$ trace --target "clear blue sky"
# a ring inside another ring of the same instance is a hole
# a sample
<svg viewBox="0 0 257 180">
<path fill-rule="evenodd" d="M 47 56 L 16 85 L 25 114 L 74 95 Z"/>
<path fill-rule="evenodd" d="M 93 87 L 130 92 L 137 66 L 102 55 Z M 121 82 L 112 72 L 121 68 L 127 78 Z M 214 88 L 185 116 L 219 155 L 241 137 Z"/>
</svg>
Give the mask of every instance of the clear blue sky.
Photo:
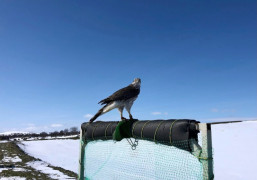
<svg viewBox="0 0 257 180">
<path fill-rule="evenodd" d="M 188 118 L 203 121 L 241 119 L 257 119 L 257 97 L 256 26 L 256 1 L 171 1 L 132 0 L 128 1 L 112 0 L 105 1 L 37 0 L 1 0 L 0 6 L 0 131 L 20 130 L 37 132 L 58 130 L 73 126 L 78 126 L 96 112 L 101 107 L 97 103 L 117 90 L 131 83 L 135 77 L 140 77 L 142 81 L 141 93 L 132 108 L 133 117 L 143 120 L 177 118 Z M 100 117 L 99 120 L 119 120 L 119 114 L 117 110 L 113 111 Z M 129 117 L 125 111 L 125 117 Z"/>
</svg>

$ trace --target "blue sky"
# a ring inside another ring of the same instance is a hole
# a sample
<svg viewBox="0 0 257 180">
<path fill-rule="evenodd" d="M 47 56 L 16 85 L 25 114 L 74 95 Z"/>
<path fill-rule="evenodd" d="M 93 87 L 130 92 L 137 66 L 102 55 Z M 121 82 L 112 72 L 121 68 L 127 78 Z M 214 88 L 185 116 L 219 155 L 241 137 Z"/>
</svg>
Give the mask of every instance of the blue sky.
<svg viewBox="0 0 257 180">
<path fill-rule="evenodd" d="M 145 1 L 141 0 L 123 1 L 114 0 L 102 1 L 34 0 L 1 0 L 0 5 L 0 119 L 1 123 L 0 132 L 5 131 L 18 130 L 39 132 L 58 130 L 73 126 L 80 126 L 81 122 L 85 122 L 101 107 L 97 103 L 117 90 L 131 83 L 135 77 L 140 77 L 142 81 L 141 93 L 132 108 L 132 115 L 140 120 L 182 118 L 196 119 L 205 122 L 217 120 L 256 119 L 257 99 L 256 25 L 256 1 Z M 117 110 L 113 111 L 100 117 L 99 120 L 119 120 L 119 114 Z M 125 111 L 125 117 L 129 117 Z"/>
</svg>

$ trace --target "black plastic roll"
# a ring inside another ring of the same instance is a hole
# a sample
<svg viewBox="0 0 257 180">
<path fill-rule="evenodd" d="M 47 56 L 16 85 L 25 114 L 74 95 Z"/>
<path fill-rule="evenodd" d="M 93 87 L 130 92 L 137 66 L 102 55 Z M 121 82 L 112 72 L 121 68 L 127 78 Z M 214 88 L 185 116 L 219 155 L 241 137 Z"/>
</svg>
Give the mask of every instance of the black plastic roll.
<svg viewBox="0 0 257 180">
<path fill-rule="evenodd" d="M 113 132 L 114 132 L 116 127 L 118 123 L 119 122 L 109 121 L 110 122 L 96 121 L 98 122 L 90 123 L 83 123 L 81 126 L 83 133 L 84 138 L 87 140 L 99 140 L 99 139 L 103 140 L 107 140 L 112 139 Z"/>
<path fill-rule="evenodd" d="M 197 129 L 197 124 L 198 122 L 194 120 L 182 119 L 177 120 L 175 119 L 172 119 L 168 120 L 162 120 L 138 121 L 133 124 L 132 129 L 132 135 L 134 138 L 150 140 L 157 142 L 161 142 L 171 144 L 174 142 L 183 141 L 185 141 L 193 138 L 196 139 L 199 131 Z"/>
<path fill-rule="evenodd" d="M 168 120 L 150 120 L 136 121 L 132 124 L 131 131 L 132 137 L 139 139 L 152 140 L 150 141 L 161 142 L 171 144 L 178 141 L 185 141 L 191 139 L 197 139 L 197 135 L 199 132 L 197 129 L 198 122 L 194 120 L 182 119 L 170 119 Z M 111 139 L 116 127 L 119 122 L 117 121 L 110 121 L 108 122 L 99 121 L 92 123 L 83 123 L 81 127 L 82 127 L 83 133 L 84 138 L 88 140 L 96 140 L 100 139 L 104 140 Z"/>
</svg>

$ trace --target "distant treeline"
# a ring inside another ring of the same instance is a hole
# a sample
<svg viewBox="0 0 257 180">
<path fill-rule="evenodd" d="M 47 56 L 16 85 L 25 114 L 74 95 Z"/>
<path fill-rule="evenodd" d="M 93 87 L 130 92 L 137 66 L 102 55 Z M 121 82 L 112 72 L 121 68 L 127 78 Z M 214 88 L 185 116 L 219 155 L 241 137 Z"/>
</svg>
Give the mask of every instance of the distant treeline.
<svg viewBox="0 0 257 180">
<path fill-rule="evenodd" d="M 15 138 L 23 138 L 21 139 L 28 138 L 35 138 L 39 137 L 44 138 L 48 136 L 54 137 L 61 136 L 78 135 L 79 133 L 79 131 L 77 127 L 71 127 L 70 129 L 66 129 L 58 131 L 51 132 L 47 133 L 48 132 L 34 133 L 18 133 L 7 135 L 0 135 L 0 140 L 7 140 Z"/>
</svg>

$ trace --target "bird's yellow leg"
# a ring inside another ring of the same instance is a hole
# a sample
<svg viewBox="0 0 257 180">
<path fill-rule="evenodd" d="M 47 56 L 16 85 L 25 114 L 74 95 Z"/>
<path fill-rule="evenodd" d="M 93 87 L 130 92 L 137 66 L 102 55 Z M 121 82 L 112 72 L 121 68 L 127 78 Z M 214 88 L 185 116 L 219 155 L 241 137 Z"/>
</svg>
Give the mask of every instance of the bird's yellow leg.
<svg viewBox="0 0 257 180">
<path fill-rule="evenodd" d="M 117 109 L 120 111 L 121 120 L 128 120 L 124 117 L 123 116 L 123 107 Z"/>
<path fill-rule="evenodd" d="M 127 120 L 125 117 L 124 118 L 121 112 L 121 120 Z"/>
</svg>

